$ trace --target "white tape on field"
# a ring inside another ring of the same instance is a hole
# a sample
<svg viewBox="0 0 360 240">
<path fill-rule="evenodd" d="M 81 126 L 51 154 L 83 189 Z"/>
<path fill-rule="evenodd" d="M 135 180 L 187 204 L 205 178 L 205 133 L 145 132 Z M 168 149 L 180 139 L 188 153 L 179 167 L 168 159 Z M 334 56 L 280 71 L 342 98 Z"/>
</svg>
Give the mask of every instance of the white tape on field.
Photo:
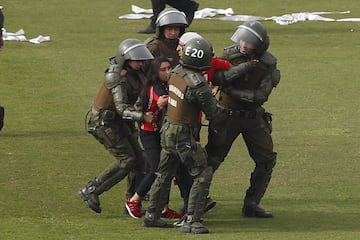
<svg viewBox="0 0 360 240">
<path fill-rule="evenodd" d="M 223 9 L 205 8 L 195 12 L 194 19 L 205 19 L 225 21 L 248 21 L 252 20 L 265 21 L 273 21 L 281 25 L 286 25 L 293 24 L 299 22 L 310 21 L 343 22 L 360 22 L 360 18 L 343 18 L 341 19 L 327 18 L 320 15 L 333 14 L 349 14 L 351 11 L 335 12 L 306 12 L 286 14 L 280 16 L 264 17 L 260 16 L 242 15 L 234 15 L 232 8 Z M 131 9 L 133 13 L 128 14 L 117 17 L 120 19 L 135 19 L 150 18 L 152 15 L 152 9 L 146 9 L 139 7 L 135 5 L 132 5 Z M 215 17 L 218 15 L 225 15 L 222 17 Z"/>
</svg>

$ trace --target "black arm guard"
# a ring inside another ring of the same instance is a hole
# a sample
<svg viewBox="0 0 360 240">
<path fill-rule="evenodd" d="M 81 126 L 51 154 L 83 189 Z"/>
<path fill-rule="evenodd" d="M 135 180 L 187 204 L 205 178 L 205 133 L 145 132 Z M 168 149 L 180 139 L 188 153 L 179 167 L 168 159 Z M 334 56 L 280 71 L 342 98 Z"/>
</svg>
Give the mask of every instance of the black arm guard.
<svg viewBox="0 0 360 240">
<path fill-rule="evenodd" d="M 254 103 L 257 103 L 262 104 L 267 101 L 269 96 L 271 93 L 274 86 L 271 74 L 269 74 L 260 84 L 260 85 L 257 89 L 253 90 L 249 90 L 247 89 L 243 90 L 239 90 L 232 88 L 227 90 L 227 94 L 231 97 L 238 100 Z"/>
<path fill-rule="evenodd" d="M 250 61 L 242 63 L 238 65 L 230 68 L 230 69 L 219 71 L 216 72 L 213 77 L 212 84 L 218 86 L 225 86 L 230 84 L 235 80 L 237 80 L 241 78 L 251 69 L 257 64 L 257 61 Z"/>
</svg>

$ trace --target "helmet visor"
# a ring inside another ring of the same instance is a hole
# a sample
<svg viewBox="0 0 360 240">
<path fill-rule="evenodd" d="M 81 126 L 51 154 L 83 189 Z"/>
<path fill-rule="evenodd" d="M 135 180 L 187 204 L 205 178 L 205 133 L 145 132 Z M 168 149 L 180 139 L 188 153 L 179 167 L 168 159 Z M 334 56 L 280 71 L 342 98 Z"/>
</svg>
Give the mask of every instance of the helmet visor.
<svg viewBox="0 0 360 240">
<path fill-rule="evenodd" d="M 252 29 L 246 26 L 241 25 L 235 32 L 231 38 L 232 41 L 239 44 L 241 39 L 243 41 L 250 47 L 250 45 L 252 49 L 256 49 L 263 41 L 262 37 L 255 31 Z"/>
<path fill-rule="evenodd" d="M 147 60 L 154 59 L 153 55 L 151 53 L 148 49 L 144 44 L 135 44 L 124 51 L 124 55 L 123 53 L 125 59 L 134 60 Z"/>
</svg>

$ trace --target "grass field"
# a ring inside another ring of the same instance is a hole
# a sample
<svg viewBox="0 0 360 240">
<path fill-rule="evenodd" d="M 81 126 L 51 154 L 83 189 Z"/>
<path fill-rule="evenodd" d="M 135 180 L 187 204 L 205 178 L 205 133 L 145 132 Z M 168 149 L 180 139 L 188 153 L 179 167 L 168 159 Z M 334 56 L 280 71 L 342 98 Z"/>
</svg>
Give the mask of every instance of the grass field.
<svg viewBox="0 0 360 240">
<path fill-rule="evenodd" d="M 271 96 L 265 108 L 274 114 L 273 135 L 278 158 L 272 181 L 262 203 L 276 215 L 272 220 L 246 219 L 241 217 L 242 200 L 253 164 L 241 139 L 236 142 L 226 160 L 214 177 L 211 194 L 218 202 L 217 207 L 205 215 L 206 225 L 212 233 L 204 236 L 183 235 L 178 229 L 146 229 L 141 226 L 142 221 L 123 216 L 125 181 L 101 196 L 103 213 L 96 214 L 89 210 L 76 194 L 79 188 L 105 168 L 114 159 L 83 129 L 84 116 L 102 80 L 103 71 L 108 65 L 107 58 L 114 54 L 119 43 L 126 38 L 133 37 L 145 40 L 148 36 L 136 34 L 137 30 L 147 26 L 148 20 L 120 20 L 116 17 L 130 12 L 131 3 L 149 9 L 151 1 L 143 0 L 126 1 L 116 0 L 69 1 L 45 0 L 30 1 L 16 0 L 1 0 L 6 18 L 5 28 L 11 33 L 23 28 L 28 39 L 42 35 L 50 35 L 52 40 L 38 45 L 20 42 L 5 42 L 5 47 L 0 53 L 0 104 L 6 107 L 5 127 L 0 133 L 0 240 L 53 239 L 248 239 L 256 240 L 301 239 L 358 239 L 360 235 L 360 94 L 359 70 L 360 62 L 360 22 L 303 22 L 283 27 L 273 22 L 264 22 L 271 38 L 270 50 L 278 59 L 278 65 L 282 73 L 282 80 Z M 357 0 L 328 0 L 310 1 L 270 0 L 266 1 L 252 0 L 231 1 L 199 0 L 200 7 L 225 8 L 232 7 L 235 13 L 268 17 L 303 11 L 342 11 L 351 10 L 351 14 L 326 16 L 337 18 L 360 17 L 360 6 Z M 233 44 L 229 38 L 241 22 L 225 22 L 209 20 L 195 20 L 188 30 L 198 32 L 211 41 L 219 56 L 223 47 Z M 174 186 L 171 195 L 171 206 L 176 209 L 180 208 L 181 201 L 177 190 Z M 202 138 L 206 140 L 206 128 Z"/>
</svg>

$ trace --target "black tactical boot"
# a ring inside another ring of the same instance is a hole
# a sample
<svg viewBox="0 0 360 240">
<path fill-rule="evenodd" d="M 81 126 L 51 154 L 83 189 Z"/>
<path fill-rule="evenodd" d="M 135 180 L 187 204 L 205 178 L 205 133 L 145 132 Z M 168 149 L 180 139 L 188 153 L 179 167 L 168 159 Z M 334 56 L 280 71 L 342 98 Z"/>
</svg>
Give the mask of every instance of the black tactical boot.
<svg viewBox="0 0 360 240">
<path fill-rule="evenodd" d="M 155 26 L 154 26 L 151 24 L 146 28 L 138 31 L 138 33 L 143 34 L 152 34 L 156 32 Z"/>
<path fill-rule="evenodd" d="M 202 234 L 209 233 L 208 229 L 199 221 L 193 221 L 193 217 L 191 215 L 187 215 L 184 221 L 184 223 L 181 228 L 181 232 L 188 233 L 198 234 Z"/>
<path fill-rule="evenodd" d="M 260 205 L 254 205 L 250 204 L 248 205 L 244 205 L 242 211 L 242 216 L 245 217 L 263 218 L 272 218 L 273 216 L 272 212 L 268 211 L 267 211 Z"/>
<path fill-rule="evenodd" d="M 149 211 L 146 211 L 145 216 L 145 218 L 143 222 L 143 226 L 146 227 L 150 227 L 167 228 L 173 228 L 173 225 L 166 222 L 159 218 L 156 218 L 154 213 L 149 213 Z"/>
<path fill-rule="evenodd" d="M 95 191 L 98 186 L 100 186 L 100 182 L 96 179 L 95 179 L 91 181 L 84 187 L 85 188 L 80 189 L 78 193 L 79 193 L 80 197 L 85 201 L 89 208 L 96 212 L 97 213 L 101 213 L 101 210 L 99 198 Z"/>
</svg>

